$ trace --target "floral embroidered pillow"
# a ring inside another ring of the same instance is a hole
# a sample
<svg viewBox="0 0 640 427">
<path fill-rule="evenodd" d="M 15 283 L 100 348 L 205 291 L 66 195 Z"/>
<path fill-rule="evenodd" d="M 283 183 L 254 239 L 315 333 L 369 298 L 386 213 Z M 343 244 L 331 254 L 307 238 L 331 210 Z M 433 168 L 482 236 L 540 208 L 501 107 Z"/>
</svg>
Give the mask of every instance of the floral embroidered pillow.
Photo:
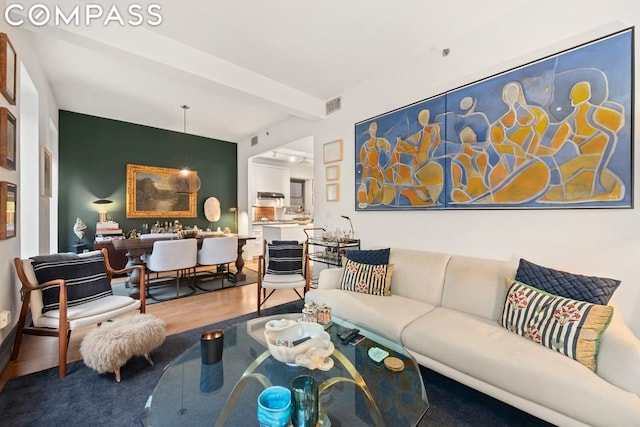
<svg viewBox="0 0 640 427">
<path fill-rule="evenodd" d="M 576 360 L 594 371 L 597 371 L 597 357 L 600 340 L 613 315 L 613 307 L 585 302 L 550 294 L 533 287 L 514 280 L 507 280 L 508 288 L 502 315 L 499 321 L 500 325 L 517 334 Z"/>
<path fill-rule="evenodd" d="M 359 263 L 343 257 L 343 264 L 342 275 L 340 283 L 340 289 L 382 296 L 391 296 L 390 288 L 393 265 L 387 264 L 380 264 L 376 265 Z"/>
</svg>

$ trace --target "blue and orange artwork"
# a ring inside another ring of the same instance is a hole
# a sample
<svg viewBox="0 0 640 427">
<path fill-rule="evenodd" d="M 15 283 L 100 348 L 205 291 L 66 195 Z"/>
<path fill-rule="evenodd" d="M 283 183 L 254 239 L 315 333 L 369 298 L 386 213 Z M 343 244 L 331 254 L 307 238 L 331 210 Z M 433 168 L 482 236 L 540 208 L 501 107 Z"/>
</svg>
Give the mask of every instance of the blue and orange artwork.
<svg viewBox="0 0 640 427">
<path fill-rule="evenodd" d="M 632 207 L 632 69 L 633 29 L 628 29 L 592 42 L 359 123 L 355 124 L 356 210 L 432 209 Z"/>
</svg>

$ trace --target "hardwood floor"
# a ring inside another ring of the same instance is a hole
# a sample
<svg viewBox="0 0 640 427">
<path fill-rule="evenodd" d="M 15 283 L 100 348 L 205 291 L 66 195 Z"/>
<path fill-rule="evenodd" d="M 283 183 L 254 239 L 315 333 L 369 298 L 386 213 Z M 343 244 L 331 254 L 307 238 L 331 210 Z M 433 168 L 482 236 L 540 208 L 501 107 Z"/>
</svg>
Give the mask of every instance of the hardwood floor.
<svg viewBox="0 0 640 427">
<path fill-rule="evenodd" d="M 209 293 L 148 305 L 146 311 L 166 321 L 166 334 L 170 335 L 256 311 L 257 292 L 255 283 Z M 49 368 L 58 366 L 57 345 L 57 339 L 53 337 L 43 337 L 24 335 L 18 359 L 10 362 L 4 371 L 0 380 L 0 391 L 8 379 Z M 68 362 L 82 359 L 78 349 L 83 337 L 92 327 L 88 327 L 74 330 L 71 335 L 68 352 Z M 297 299 L 296 294 L 290 290 L 282 290 L 273 294 L 263 307 L 271 307 Z M 245 265 L 250 266 L 249 262 Z"/>
</svg>

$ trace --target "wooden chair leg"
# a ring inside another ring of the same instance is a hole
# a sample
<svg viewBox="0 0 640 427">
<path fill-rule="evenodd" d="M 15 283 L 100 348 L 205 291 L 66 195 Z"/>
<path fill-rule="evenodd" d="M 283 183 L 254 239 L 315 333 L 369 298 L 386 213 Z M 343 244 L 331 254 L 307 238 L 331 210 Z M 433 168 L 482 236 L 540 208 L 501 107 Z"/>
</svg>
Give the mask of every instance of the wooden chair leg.
<svg viewBox="0 0 640 427">
<path fill-rule="evenodd" d="M 71 330 L 64 331 L 60 330 L 59 333 L 59 376 L 62 380 L 66 376 L 67 366 L 67 355 L 68 345 L 70 338 Z"/>
<path fill-rule="evenodd" d="M 261 295 L 262 297 L 261 290 L 261 284 L 259 283 L 257 283 L 257 315 L 260 316 L 261 310 Z"/>
<path fill-rule="evenodd" d="M 30 300 L 30 293 L 25 294 L 27 295 L 23 295 L 23 301 L 17 325 L 15 338 L 14 339 L 14 344 L 11 356 L 11 360 L 15 360 L 18 358 L 19 352 L 21 346 L 22 338 L 27 316 L 28 308 Z"/>
</svg>

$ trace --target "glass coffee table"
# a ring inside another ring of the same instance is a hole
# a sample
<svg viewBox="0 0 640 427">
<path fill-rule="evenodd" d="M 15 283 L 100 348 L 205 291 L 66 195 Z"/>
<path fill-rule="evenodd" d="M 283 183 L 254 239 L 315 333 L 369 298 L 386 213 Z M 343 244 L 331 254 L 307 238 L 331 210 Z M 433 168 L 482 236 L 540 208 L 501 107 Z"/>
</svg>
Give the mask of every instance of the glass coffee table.
<svg viewBox="0 0 640 427">
<path fill-rule="evenodd" d="M 312 370 L 279 362 L 270 355 L 264 337 L 264 325 L 271 319 L 300 319 L 301 313 L 291 313 L 258 318 L 231 326 L 224 331 L 224 348 L 222 361 L 212 365 L 202 365 L 199 342 L 187 350 L 167 367 L 158 382 L 148 402 L 144 423 L 148 427 L 191 425 L 229 426 L 256 425 L 257 397 L 266 386 L 279 385 L 290 388 L 294 377 L 305 374 L 314 376 L 321 386 L 320 399 L 321 426 L 416 426 L 424 416 L 429 406 L 424 386 L 417 363 L 401 346 L 360 328 L 366 339 L 357 345 L 342 344 L 336 334 L 354 325 L 334 317 L 332 326 L 327 329 L 336 348 L 332 356 L 335 365 L 328 371 Z M 404 362 L 404 370 L 397 372 L 375 363 L 368 356 L 368 349 L 375 346 L 383 349 Z"/>
</svg>

